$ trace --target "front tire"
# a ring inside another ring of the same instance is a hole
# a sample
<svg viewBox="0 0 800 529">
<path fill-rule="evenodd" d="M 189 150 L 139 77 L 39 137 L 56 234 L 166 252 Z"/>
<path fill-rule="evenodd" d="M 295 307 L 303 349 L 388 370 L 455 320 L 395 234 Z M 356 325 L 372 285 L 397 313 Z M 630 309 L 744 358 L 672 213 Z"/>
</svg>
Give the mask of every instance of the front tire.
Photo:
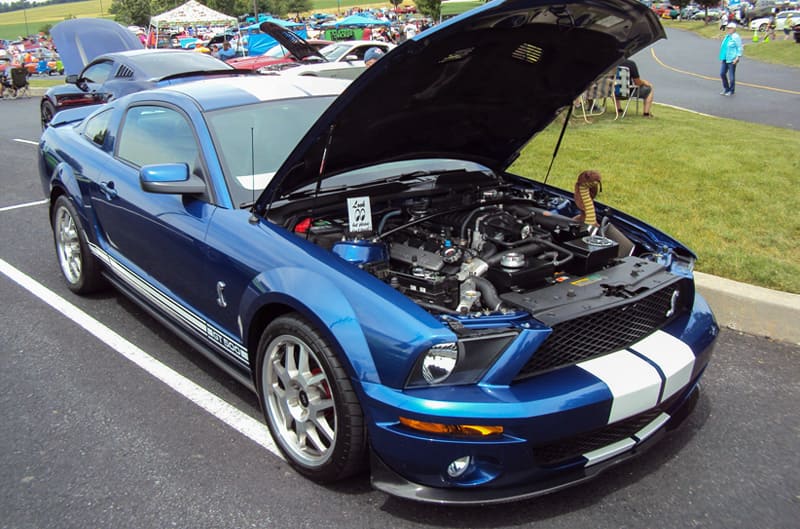
<svg viewBox="0 0 800 529">
<path fill-rule="evenodd" d="M 328 341 L 304 319 L 296 314 L 280 316 L 267 326 L 259 342 L 257 365 L 257 386 L 263 412 L 272 437 L 291 465 L 302 474 L 320 483 L 345 479 L 363 470 L 366 465 L 366 435 L 362 410 L 346 373 Z"/>
<path fill-rule="evenodd" d="M 52 223 L 55 247 L 61 271 L 69 289 L 78 294 L 88 294 L 100 289 L 103 285 L 103 280 L 100 270 L 100 265 L 90 251 L 80 219 L 70 200 L 66 196 L 62 195 L 57 198 L 54 206 L 52 216 Z"/>
</svg>

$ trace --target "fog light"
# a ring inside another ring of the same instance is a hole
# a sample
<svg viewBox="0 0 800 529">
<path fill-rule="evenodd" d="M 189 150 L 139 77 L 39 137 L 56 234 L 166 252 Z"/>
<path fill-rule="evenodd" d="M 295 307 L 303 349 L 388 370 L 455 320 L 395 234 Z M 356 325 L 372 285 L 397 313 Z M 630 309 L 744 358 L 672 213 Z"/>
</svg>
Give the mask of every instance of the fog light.
<svg viewBox="0 0 800 529">
<path fill-rule="evenodd" d="M 461 476 L 466 472 L 470 465 L 472 461 L 472 456 L 464 456 L 454 460 L 448 465 L 447 470 L 448 475 L 452 478 L 457 478 Z"/>
</svg>

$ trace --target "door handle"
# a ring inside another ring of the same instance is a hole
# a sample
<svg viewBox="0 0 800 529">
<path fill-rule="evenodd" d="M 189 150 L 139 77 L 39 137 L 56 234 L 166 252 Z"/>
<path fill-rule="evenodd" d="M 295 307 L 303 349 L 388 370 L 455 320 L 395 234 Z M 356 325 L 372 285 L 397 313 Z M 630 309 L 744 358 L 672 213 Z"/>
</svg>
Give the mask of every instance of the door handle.
<svg viewBox="0 0 800 529">
<path fill-rule="evenodd" d="M 99 186 L 101 190 L 108 200 L 112 200 L 118 196 L 118 192 L 116 191 L 115 186 L 113 181 L 109 181 L 107 182 L 100 182 Z"/>
</svg>

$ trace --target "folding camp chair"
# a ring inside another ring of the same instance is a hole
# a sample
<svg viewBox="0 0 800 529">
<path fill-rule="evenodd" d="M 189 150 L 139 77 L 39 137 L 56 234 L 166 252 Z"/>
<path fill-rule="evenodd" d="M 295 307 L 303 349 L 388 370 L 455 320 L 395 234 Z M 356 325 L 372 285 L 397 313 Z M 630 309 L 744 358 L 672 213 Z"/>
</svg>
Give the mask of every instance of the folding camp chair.
<svg viewBox="0 0 800 529">
<path fill-rule="evenodd" d="M 625 66 L 619 66 L 616 71 L 615 88 L 615 95 L 618 100 L 625 100 L 626 102 L 625 106 L 622 112 L 622 117 L 626 117 L 630 102 L 632 99 L 636 101 L 636 112 L 638 115 L 639 99 L 639 87 L 632 81 L 629 68 Z"/>
<path fill-rule="evenodd" d="M 2 71 L 0 74 L 0 99 L 5 98 L 7 91 L 10 96 L 12 90 L 12 85 L 11 80 L 7 74 L 7 71 Z"/>
<path fill-rule="evenodd" d="M 615 113 L 615 119 L 619 118 L 615 93 L 615 80 L 616 72 L 606 72 L 595 80 L 595 81 L 580 97 L 579 105 L 582 111 L 584 120 L 589 123 L 587 116 L 593 116 L 603 114 L 606 110 L 608 99 L 611 99 Z"/>
<path fill-rule="evenodd" d="M 15 67 L 10 70 L 12 97 L 30 97 L 28 78 L 28 72 L 26 68 L 22 67 Z"/>
</svg>

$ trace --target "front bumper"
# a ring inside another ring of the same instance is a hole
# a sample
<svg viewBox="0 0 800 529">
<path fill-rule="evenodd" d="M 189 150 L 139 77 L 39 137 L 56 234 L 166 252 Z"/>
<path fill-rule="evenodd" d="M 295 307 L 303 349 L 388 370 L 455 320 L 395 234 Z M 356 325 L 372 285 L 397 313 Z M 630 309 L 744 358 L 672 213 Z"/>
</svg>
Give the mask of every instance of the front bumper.
<svg viewBox="0 0 800 529">
<path fill-rule="evenodd" d="M 545 494 L 594 477 L 607 468 L 642 452 L 659 438 L 665 430 L 678 424 L 686 416 L 696 396 L 698 383 L 710 359 L 719 329 L 703 297 L 697 295 L 692 313 L 626 349 L 543 374 L 509 386 L 456 386 L 418 390 L 397 391 L 380 385 L 362 384 L 370 413 L 370 436 L 373 452 L 373 486 L 395 496 L 421 501 L 460 504 L 505 502 Z M 503 433 L 484 437 L 447 436 L 413 430 L 398 423 L 399 416 L 432 423 L 492 425 L 503 426 Z M 454 477 L 447 468 L 459 458 L 468 459 L 467 469 Z"/>
<path fill-rule="evenodd" d="M 644 438 L 631 437 L 629 442 L 619 442 L 595 452 L 596 460 L 576 461 L 568 465 L 553 469 L 549 476 L 543 474 L 539 479 L 527 483 L 502 487 L 446 488 L 429 486 L 410 481 L 394 471 L 373 450 L 371 455 L 372 483 L 373 487 L 393 496 L 426 503 L 457 505 L 476 505 L 511 502 L 545 495 L 593 479 L 606 470 L 641 454 L 653 446 L 670 430 L 677 428 L 691 412 L 697 403 L 699 395 L 699 385 L 694 385 L 672 409 L 672 414 L 662 414 L 643 432 L 637 434 Z"/>
</svg>

